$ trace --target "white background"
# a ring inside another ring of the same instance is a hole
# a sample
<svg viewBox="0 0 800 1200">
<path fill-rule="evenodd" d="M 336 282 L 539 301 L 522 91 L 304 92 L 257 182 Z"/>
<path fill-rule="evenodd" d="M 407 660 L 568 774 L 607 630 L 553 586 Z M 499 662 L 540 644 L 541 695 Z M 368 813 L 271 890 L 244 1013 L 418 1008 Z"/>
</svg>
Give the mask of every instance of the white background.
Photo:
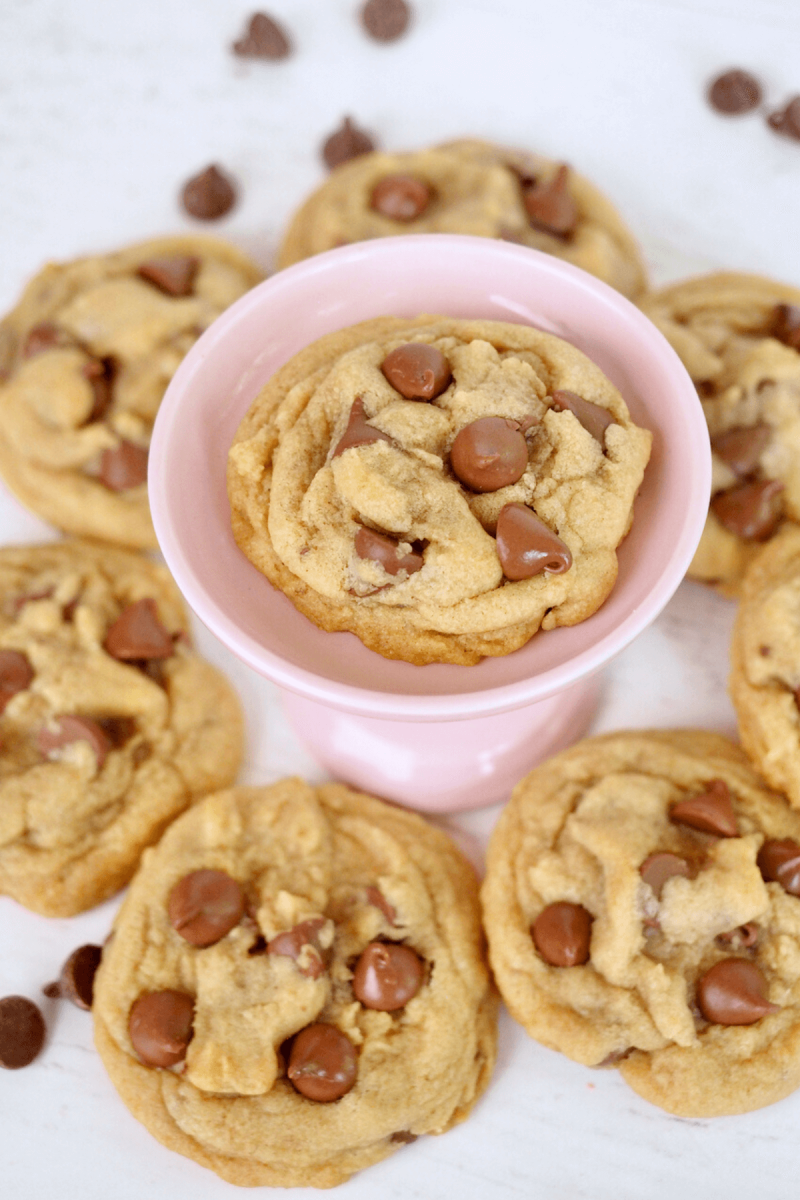
<svg viewBox="0 0 800 1200">
<path fill-rule="evenodd" d="M 530 148 L 571 163 L 609 193 L 641 240 L 655 284 L 720 267 L 764 272 L 800 286 L 800 146 L 767 130 L 762 114 L 726 119 L 711 113 L 702 98 L 707 79 L 728 66 L 745 66 L 761 77 L 770 108 L 800 91 L 800 4 L 790 0 L 416 0 L 414 30 L 393 45 L 371 43 L 359 29 L 354 0 L 269 0 L 295 41 L 295 54 L 280 64 L 241 61 L 228 52 L 251 10 L 234 0 L 3 0 L 0 4 L 0 310 L 13 304 L 23 284 L 47 260 L 112 249 L 136 238 L 200 228 L 180 211 L 176 197 L 185 179 L 214 160 L 238 179 L 242 194 L 235 212 L 209 229 L 231 238 L 269 268 L 282 229 L 295 206 L 325 176 L 317 147 L 348 112 L 388 149 L 410 148 L 468 134 Z M 504 1015 L 498 1067 L 487 1094 L 467 1123 L 441 1138 L 423 1138 L 341 1188 L 348 1200 L 552 1198 L 726 1200 L 752 1194 L 796 1200 L 800 1095 L 744 1117 L 704 1121 L 675 1119 L 641 1101 L 613 1072 L 590 1071 L 536 1045 Z M 209 1172 L 161 1148 L 123 1108 L 92 1049 L 90 1017 L 65 1003 L 42 1001 L 50 1032 L 44 1054 L 24 1072 L 0 1072 L 0 1194 L 13 1200 L 38 1200 L 52 1194 L 89 1200 L 223 1200 L 237 1193 Z M 594 730 L 687 724 L 733 732 L 736 726 L 726 693 L 727 651 L 733 606 L 696 585 L 685 583 L 659 620 L 605 672 L 603 698 Z M 0 993 L 38 994 L 76 944 L 106 936 L 115 903 L 73 920 L 46 920 L 0 898 Z M 237 663 L 200 628 L 199 645 L 236 682 L 246 707 L 250 735 L 245 782 L 267 782 L 292 771 L 322 777 L 284 724 L 275 689 Z M 53 531 L 19 507 L 0 486 L 0 536 L 5 543 L 53 537 Z M 489 809 L 455 821 L 483 842 L 497 814 Z"/>
</svg>

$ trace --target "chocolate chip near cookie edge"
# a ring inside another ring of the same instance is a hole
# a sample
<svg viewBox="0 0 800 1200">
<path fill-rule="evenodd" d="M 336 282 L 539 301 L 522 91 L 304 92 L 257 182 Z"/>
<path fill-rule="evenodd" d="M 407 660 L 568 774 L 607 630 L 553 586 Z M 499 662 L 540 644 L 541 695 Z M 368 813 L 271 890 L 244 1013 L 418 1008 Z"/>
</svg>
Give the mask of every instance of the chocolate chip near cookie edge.
<svg viewBox="0 0 800 1200">
<path fill-rule="evenodd" d="M 233 208 L 237 198 L 235 184 L 216 164 L 211 164 L 202 171 L 188 180 L 182 189 L 181 198 L 184 209 L 191 216 L 201 220 L 215 220 L 224 216 Z"/>
<path fill-rule="evenodd" d="M 343 163 L 364 154 L 370 153 L 376 149 L 373 139 L 353 122 L 350 116 L 345 116 L 341 126 L 328 136 L 321 148 L 322 157 L 328 168 L 332 170 Z"/>
<path fill-rule="evenodd" d="M 0 1067 L 12 1070 L 28 1066 L 42 1050 L 46 1035 L 46 1027 L 40 1010 L 34 1003 L 25 997 L 11 994 L 0 999 Z"/>
<path fill-rule="evenodd" d="M 231 49 L 234 54 L 240 57 L 278 61 L 288 56 L 291 51 L 291 43 L 286 33 L 273 17 L 261 12 L 255 12 L 250 18 L 243 36 L 232 44 Z"/>
</svg>

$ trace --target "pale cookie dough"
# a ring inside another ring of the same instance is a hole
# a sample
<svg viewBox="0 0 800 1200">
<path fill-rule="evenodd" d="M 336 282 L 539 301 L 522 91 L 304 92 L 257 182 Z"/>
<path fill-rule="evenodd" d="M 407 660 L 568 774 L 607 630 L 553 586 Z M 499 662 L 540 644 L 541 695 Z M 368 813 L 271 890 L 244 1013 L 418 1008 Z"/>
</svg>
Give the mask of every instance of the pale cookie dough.
<svg viewBox="0 0 800 1200">
<path fill-rule="evenodd" d="M 237 699 L 224 677 L 194 653 L 189 642 L 187 616 L 176 588 L 165 569 L 132 552 L 78 541 L 0 549 L 0 892 L 45 915 L 67 916 L 99 903 L 129 881 L 144 847 L 156 841 L 167 824 L 197 797 L 234 780 L 243 752 L 243 723 Z M 115 654 L 148 650 L 141 659 L 115 657 L 104 645 L 119 618 L 136 603 L 140 624 L 163 644 L 145 644 L 128 634 L 109 639 Z"/>
<path fill-rule="evenodd" d="M 496 1051 L 496 998 L 485 967 L 475 872 L 446 836 L 419 817 L 333 783 L 312 787 L 295 778 L 261 788 L 238 788 L 207 797 L 172 825 L 156 848 L 146 852 L 120 913 L 95 982 L 93 1011 L 97 1047 L 127 1108 L 164 1144 L 242 1186 L 333 1186 L 421 1135 L 442 1133 L 466 1118 L 490 1079 Z M 355 1064 L 340 1098 L 322 1102 L 300 1093 L 287 1076 L 299 1032 L 317 1023 L 334 1027 Z M 243 898 L 225 922 L 192 945 L 171 921 L 176 891 L 189 874 L 206 871 L 225 872 Z M 415 993 L 390 1011 L 364 1006 L 357 997 L 360 957 L 376 941 L 381 953 L 397 944 L 421 966 Z M 188 1032 L 172 1054 L 162 1037 L 138 1038 L 131 1015 L 142 997 L 166 990 L 188 997 Z M 144 1065 L 130 1036 L 142 1050 L 174 1066 Z"/>
<path fill-rule="evenodd" d="M 157 546 L 149 512 L 146 482 L 147 455 L 153 423 L 164 392 L 180 362 L 205 328 L 227 307 L 263 278 L 261 272 L 236 248 L 215 238 L 196 235 L 158 238 L 113 253 L 46 266 L 28 285 L 17 305 L 0 324 L 0 473 L 22 502 L 61 530 L 138 548 Z"/>
<path fill-rule="evenodd" d="M 634 498 L 650 453 L 651 434 L 633 424 L 620 394 L 584 355 L 563 340 L 523 325 L 422 316 L 413 321 L 382 317 L 326 336 L 294 357 L 265 386 L 240 426 L 229 455 L 228 482 L 235 539 L 249 559 L 315 623 L 326 630 L 350 630 L 382 655 L 421 664 L 435 661 L 468 664 L 518 649 L 538 630 L 574 624 L 593 614 L 609 594 L 617 575 L 616 549 L 631 525 Z M 458 432 L 487 416 L 505 418 L 523 429 L 521 478 L 496 490 L 477 492 L 461 486 L 450 465 L 450 450 Z M 499 515 L 507 503 L 527 507 L 572 554 L 571 568 L 512 580 L 504 576 L 494 535 Z M 411 342 L 433 347 L 443 356 L 453 380 L 430 402 L 404 399 L 380 369 L 389 352 Z M 416 554 L 418 570 L 388 573 L 381 564 L 356 552 L 361 526 L 391 537 L 401 556 Z M 603 444 L 569 411 L 554 411 L 554 390 L 579 394 L 609 422 Z M 336 452 L 358 400 L 375 441 Z"/>
<path fill-rule="evenodd" d="M 646 1099 L 678 1115 L 703 1117 L 749 1111 L 782 1098 L 800 1086 L 800 844 L 800 816 L 760 782 L 742 751 L 720 735 L 696 731 L 623 732 L 585 740 L 536 769 L 518 785 L 493 834 L 482 896 L 491 962 L 500 991 L 512 1013 L 532 1037 L 588 1066 L 615 1066 L 630 1085 Z M 764 990 L 748 1024 L 727 1024 L 704 1017 L 699 1005 L 713 1003 L 702 982 L 708 970 L 727 958 L 762 981 Z M 547 907 L 560 902 L 584 908 L 591 926 L 585 961 L 577 955 L 575 965 L 553 966 L 535 946 L 531 928 Z M 669 818 L 672 806 L 727 787 L 734 825 L 716 837 Z M 791 893 L 762 870 L 762 856 L 786 838 L 794 844 Z M 685 871 L 651 887 L 639 870 L 655 852 L 683 859 Z"/>
<path fill-rule="evenodd" d="M 784 519 L 800 520 L 800 307 L 800 290 L 759 276 L 733 273 L 717 273 L 676 284 L 643 298 L 640 306 L 670 341 L 697 386 L 712 439 L 712 504 L 701 541 L 687 574 L 715 586 L 725 595 L 737 597 L 743 572 L 761 544 Z"/>
<path fill-rule="evenodd" d="M 351 242 L 401 234 L 457 233 L 500 238 L 550 253 L 592 273 L 629 297 L 637 297 L 646 287 L 645 269 L 636 241 L 610 202 L 586 179 L 555 161 L 477 140 L 465 139 L 419 151 L 393 154 L 378 152 L 362 155 L 337 167 L 296 213 L 285 236 L 278 259 L 281 268 L 315 254 Z M 417 217 L 396 219 L 373 208 L 373 191 L 384 179 L 407 175 L 427 188 L 430 198 Z M 524 197 L 537 187 L 548 197 L 545 201 L 529 201 L 537 219 L 527 212 Z M 550 192 L 561 169 L 563 185 L 555 201 Z"/>
</svg>

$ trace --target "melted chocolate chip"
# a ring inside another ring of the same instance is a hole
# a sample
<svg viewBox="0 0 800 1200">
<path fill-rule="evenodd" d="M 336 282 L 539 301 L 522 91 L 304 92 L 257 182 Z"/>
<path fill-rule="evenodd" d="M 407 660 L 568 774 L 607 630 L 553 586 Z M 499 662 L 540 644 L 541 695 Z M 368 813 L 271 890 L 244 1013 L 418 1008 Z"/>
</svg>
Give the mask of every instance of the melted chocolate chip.
<svg viewBox="0 0 800 1200">
<path fill-rule="evenodd" d="M 112 746 L 109 737 L 98 723 L 90 718 L 66 713 L 55 718 L 55 728 L 44 727 L 39 730 L 37 737 L 38 748 L 44 757 L 49 757 L 62 748 L 77 741 L 83 740 L 88 742 L 96 757 L 98 770 L 101 769 Z"/>
<path fill-rule="evenodd" d="M 408 1131 L 399 1131 L 392 1134 L 389 1140 L 394 1143 L 405 1144 L 410 1144 L 414 1142 L 418 1139 L 418 1136 Z"/>
<path fill-rule="evenodd" d="M 297 1091 L 310 1100 L 321 1103 L 327 1103 L 337 1100 L 350 1091 L 355 1083 L 357 1074 L 357 1055 L 356 1048 L 346 1035 L 334 1026 L 324 1023 L 317 1023 L 303 1029 L 293 1040 L 289 1057 L 287 1075 Z"/>
<path fill-rule="evenodd" d="M 719 113 L 725 115 L 740 115 L 751 111 L 758 106 L 762 98 L 762 90 L 759 82 L 752 74 L 740 69 L 731 69 L 715 78 L 709 86 L 707 96 L 709 104 Z"/>
<path fill-rule="evenodd" d="M 150 259 L 140 264 L 137 271 L 141 278 L 166 294 L 175 297 L 185 297 L 191 295 L 194 283 L 200 264 L 199 257 L 185 255 L 173 255 Z"/>
<path fill-rule="evenodd" d="M 22 347 L 22 357 L 27 359 L 53 348 L 72 344 L 72 340 L 67 332 L 50 322 L 43 322 L 33 327 L 29 332 Z"/>
<path fill-rule="evenodd" d="M 108 359 L 101 360 L 91 359 L 82 367 L 82 373 L 91 386 L 93 394 L 93 404 L 87 420 L 87 424 L 101 420 L 106 413 L 112 402 L 112 392 L 115 369 L 112 360 Z"/>
<path fill-rule="evenodd" d="M 361 11 L 362 24 L 369 36 L 378 41 L 387 42 L 395 40 L 404 34 L 411 18 L 411 9 L 406 0 L 367 0 Z"/>
<path fill-rule="evenodd" d="M 586 400 L 578 394 L 565 390 L 555 390 L 552 397 L 552 407 L 555 412 L 570 411 L 584 428 L 598 441 L 601 446 L 605 446 L 605 432 L 608 426 L 616 423 L 612 413 L 598 405 Z"/>
<path fill-rule="evenodd" d="M 341 127 L 327 138 L 322 147 L 322 157 L 326 164 L 331 170 L 343 163 L 364 154 L 374 152 L 375 144 L 368 134 L 355 125 L 349 116 L 345 116 Z"/>
<path fill-rule="evenodd" d="M 365 891 L 366 900 L 369 904 L 378 908 L 383 914 L 390 925 L 394 926 L 396 923 L 396 918 L 397 914 L 395 909 L 377 888 L 373 886 L 366 886 Z"/>
<path fill-rule="evenodd" d="M 710 1022 L 728 1026 L 753 1024 L 767 1014 L 778 1010 L 778 1006 L 770 1003 L 767 997 L 768 989 L 766 979 L 758 966 L 749 960 L 738 958 L 728 958 L 718 962 L 701 977 L 697 985 L 697 1003 L 704 1018 Z"/>
<path fill-rule="evenodd" d="M 404 223 L 412 222 L 423 214 L 431 202 L 433 195 L 432 189 L 424 180 L 405 174 L 394 174 L 386 177 L 378 182 L 371 193 L 370 206 L 373 210 L 392 220 Z"/>
<path fill-rule="evenodd" d="M 660 898 L 662 890 L 668 879 L 678 876 L 689 878 L 691 873 L 689 865 L 685 860 L 674 854 L 667 852 L 657 852 L 647 857 L 640 866 L 640 874 L 644 882 L 651 887 L 657 898 Z"/>
<path fill-rule="evenodd" d="M 91 1010 L 93 999 L 94 978 L 102 957 L 102 946 L 87 944 L 77 948 L 68 958 L 62 968 L 58 982 L 46 986 L 43 990 L 44 994 L 51 998 L 66 998 L 78 1007 L 85 1010 Z"/>
<path fill-rule="evenodd" d="M 781 494 L 784 488 L 784 484 L 776 480 L 764 480 L 744 484 L 715 496 L 711 503 L 711 509 L 722 525 L 739 538 L 750 541 L 763 541 L 770 537 L 782 517 L 783 507 Z"/>
<path fill-rule="evenodd" d="M 313 979 L 318 978 L 324 970 L 318 939 L 319 930 L 325 925 L 325 919 L 321 917 L 303 921 L 289 930 L 278 934 L 267 943 L 267 953 L 289 957 L 296 961 L 300 958 L 304 947 L 310 947 L 314 953 L 309 953 L 305 956 L 304 965 L 299 967 L 300 974 Z"/>
<path fill-rule="evenodd" d="M 98 479 L 110 490 L 115 492 L 126 491 L 147 482 L 148 450 L 124 439 L 117 447 L 102 452 Z"/>
<path fill-rule="evenodd" d="M 142 994 L 133 1004 L 129 1017 L 129 1034 L 134 1050 L 145 1065 L 157 1067 L 171 1067 L 182 1061 L 193 1035 L 194 1003 L 192 996 L 173 989 Z"/>
<path fill-rule="evenodd" d="M 500 417 L 483 417 L 472 422 L 459 431 L 453 443 L 450 454 L 451 467 L 458 480 L 475 492 L 491 492 L 514 483 L 522 476 L 528 464 L 528 449 L 526 441 L 516 422 Z"/>
<path fill-rule="evenodd" d="M 26 655 L 13 649 L 1 649 L 0 654 L 0 713 L 2 713 L 13 696 L 28 688 L 34 677 L 34 671 Z"/>
<path fill-rule="evenodd" d="M 372 942 L 367 946 L 358 959 L 353 978 L 353 993 L 363 1006 L 371 1009 L 390 1012 L 404 1007 L 418 992 L 423 982 L 424 966 L 422 959 L 409 947 L 393 943 Z"/>
<path fill-rule="evenodd" d="M 756 945 L 759 933 L 759 926 L 753 922 L 749 922 L 733 930 L 719 934 L 715 940 L 722 946 L 737 949 L 741 948 L 748 949 Z"/>
<path fill-rule="evenodd" d="M 200 869 L 185 876 L 174 885 L 169 894 L 167 910 L 170 923 L 182 938 L 194 946 L 204 948 L 217 943 L 239 923 L 245 911 L 245 896 L 241 885 L 224 871 L 213 869 Z"/>
<path fill-rule="evenodd" d="M 757 856 L 757 864 L 764 880 L 768 882 L 777 882 L 791 895 L 800 896 L 800 845 L 790 837 L 783 839 L 767 839 L 762 845 Z"/>
<path fill-rule="evenodd" d="M 523 187 L 523 201 L 528 217 L 529 222 L 534 228 L 566 240 L 574 233 L 579 217 L 578 208 L 567 187 L 569 168 L 565 165 L 561 165 L 553 179 L 548 182 L 536 183 Z"/>
<path fill-rule="evenodd" d="M 107 735 L 114 748 L 122 746 L 133 737 L 137 729 L 136 723 L 133 718 L 124 716 L 113 716 L 109 717 L 98 718 L 97 723 Z"/>
<path fill-rule="evenodd" d="M 767 123 L 775 132 L 795 140 L 800 140 L 800 95 L 791 98 L 784 107 L 770 114 L 767 118 Z"/>
<path fill-rule="evenodd" d="M 39 1054 L 44 1044 L 46 1029 L 43 1017 L 38 1007 L 26 997 L 13 995 L 0 998 L 0 1067 L 7 1069 L 18 1069 L 29 1065 Z"/>
<path fill-rule="evenodd" d="M 771 433 L 769 426 L 762 424 L 746 428 L 732 429 L 711 439 L 712 450 L 727 464 L 738 478 L 746 478 L 758 469 L 761 455 L 770 439 Z"/>
<path fill-rule="evenodd" d="M 526 579 L 546 571 L 555 574 L 563 573 L 572 566 L 572 557 L 568 547 L 532 510 L 519 503 L 509 503 L 502 508 L 498 517 L 496 531 L 497 552 L 505 577 L 513 581 Z"/>
<path fill-rule="evenodd" d="M 357 397 L 353 403 L 349 414 L 348 423 L 342 436 L 333 452 L 332 458 L 336 458 L 347 450 L 380 441 L 393 442 L 389 436 L 368 423 L 365 413 L 364 405 L 362 397 Z"/>
<path fill-rule="evenodd" d="M 431 401 L 445 391 L 451 381 L 452 375 L 449 362 L 437 347 L 421 342 L 414 342 L 397 347 L 382 361 L 381 370 L 388 381 L 405 399 L 419 401 Z"/>
<path fill-rule="evenodd" d="M 738 837 L 739 832 L 729 788 L 724 780 L 716 779 L 709 782 L 705 791 L 672 805 L 669 815 L 671 821 L 719 837 Z"/>
<path fill-rule="evenodd" d="M 591 931 L 593 917 L 582 905 L 563 901 L 548 905 L 534 921 L 531 931 L 534 944 L 540 955 L 548 964 L 559 967 L 569 967 L 585 964 L 589 960 Z"/>
<path fill-rule="evenodd" d="M 238 57 L 258 58 L 276 61 L 288 56 L 291 50 L 291 44 L 286 34 L 273 18 L 261 12 L 256 12 L 250 18 L 246 31 L 242 37 L 233 43 L 231 49 Z"/>
<path fill-rule="evenodd" d="M 236 191 L 232 182 L 216 165 L 212 164 L 197 175 L 188 180 L 182 191 L 182 201 L 187 214 L 202 220 L 213 220 L 222 217 L 232 209 L 236 200 Z"/>
<path fill-rule="evenodd" d="M 800 351 L 800 306 L 785 304 L 777 304 L 774 311 L 772 326 L 770 330 L 771 335 L 791 348 Z"/>
<path fill-rule="evenodd" d="M 379 533 L 367 527 L 359 525 L 354 540 L 355 553 L 361 559 L 373 561 L 381 565 L 388 574 L 396 577 L 402 570 L 410 575 L 420 570 L 424 564 L 423 555 L 414 551 L 402 555 L 398 553 L 398 543 L 393 538 Z"/>
<path fill-rule="evenodd" d="M 109 629 L 104 642 L 104 648 L 111 656 L 120 660 L 163 659 L 172 656 L 174 652 L 174 645 L 171 634 L 160 622 L 155 601 L 151 598 L 145 598 L 128 605 Z"/>
</svg>

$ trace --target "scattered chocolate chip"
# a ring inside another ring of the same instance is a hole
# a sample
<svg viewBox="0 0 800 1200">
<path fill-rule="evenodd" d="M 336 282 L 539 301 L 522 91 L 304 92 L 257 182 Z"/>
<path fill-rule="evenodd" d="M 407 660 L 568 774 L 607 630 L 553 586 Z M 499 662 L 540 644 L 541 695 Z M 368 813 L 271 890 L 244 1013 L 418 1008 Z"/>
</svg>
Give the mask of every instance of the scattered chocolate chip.
<svg viewBox="0 0 800 1200">
<path fill-rule="evenodd" d="M 389 353 L 381 365 L 382 372 L 390 384 L 406 399 L 418 401 L 431 401 L 445 391 L 451 381 L 452 375 L 449 362 L 439 349 L 427 343 L 415 342 L 399 346 Z"/>
<path fill-rule="evenodd" d="M 790 837 L 783 839 L 767 839 L 762 845 L 757 856 L 757 864 L 765 882 L 778 882 L 788 894 L 800 896 L 800 845 Z"/>
<path fill-rule="evenodd" d="M 204 948 L 217 943 L 239 923 L 245 911 L 245 896 L 241 885 L 223 870 L 200 869 L 185 876 L 174 885 L 168 897 L 167 910 L 170 923 L 183 939 L 195 947 Z"/>
<path fill-rule="evenodd" d="M 474 492 L 491 492 L 514 483 L 522 476 L 528 464 L 528 449 L 526 441 L 516 422 L 500 417 L 483 417 L 470 423 L 460 430 L 453 442 L 450 454 L 451 467 L 458 480 Z"/>
<path fill-rule="evenodd" d="M 548 964 L 559 967 L 569 967 L 586 963 L 589 958 L 592 916 L 582 905 L 563 901 L 551 904 L 542 911 L 534 922 L 531 931 L 534 944 L 539 953 Z"/>
<path fill-rule="evenodd" d="M 194 283 L 200 264 L 199 257 L 185 255 L 173 255 L 150 259 L 140 264 L 137 270 L 138 276 L 168 295 L 175 297 L 185 297 L 191 295 Z"/>
<path fill-rule="evenodd" d="M 157 1067 L 170 1067 L 182 1061 L 193 1035 L 194 1003 L 192 996 L 172 988 L 160 991 L 144 993 L 134 1002 L 129 1014 L 129 1034 L 134 1050 L 145 1065 Z"/>
<path fill-rule="evenodd" d="M 660 898 L 662 890 L 668 879 L 677 876 L 689 878 L 691 873 L 689 865 L 685 860 L 674 854 L 667 852 L 657 852 L 647 857 L 640 866 L 640 874 L 644 882 L 651 887 L 657 898 Z"/>
<path fill-rule="evenodd" d="M 145 598 L 128 605 L 109 629 L 104 642 L 104 649 L 113 657 L 120 660 L 153 659 L 163 659 L 174 655 L 174 645 L 171 635 L 159 620 L 155 599 Z"/>
<path fill-rule="evenodd" d="M 91 359 L 82 367 L 82 373 L 89 383 L 93 392 L 93 404 L 87 420 L 87 424 L 101 420 L 106 413 L 111 404 L 114 373 L 114 365 L 110 359 Z"/>
<path fill-rule="evenodd" d="M 523 203 L 528 216 L 529 223 L 535 228 L 560 238 L 567 239 L 574 233 L 579 219 L 579 212 L 576 204 L 567 187 L 569 168 L 565 165 L 561 165 L 553 179 L 548 182 L 536 183 L 523 187 Z"/>
<path fill-rule="evenodd" d="M 38 748 L 44 757 L 50 757 L 53 753 L 74 742 L 84 740 L 88 742 L 96 757 L 98 771 L 102 768 L 108 753 L 112 747 L 109 737 L 97 722 L 87 717 L 69 714 L 55 717 L 55 729 L 44 727 L 39 730 L 37 737 Z"/>
<path fill-rule="evenodd" d="M 68 958 L 62 968 L 59 980 L 43 987 L 43 993 L 50 998 L 64 998 L 69 1000 L 81 1009 L 90 1010 L 92 1006 L 94 978 L 102 957 L 102 946 L 87 944 L 76 949 Z"/>
<path fill-rule="evenodd" d="M 552 407 L 555 412 L 570 411 L 584 428 L 597 440 L 602 447 L 605 443 L 605 432 L 609 425 L 616 424 L 615 419 L 611 413 L 600 406 L 586 400 L 578 394 L 565 390 L 555 390 L 552 396 Z"/>
<path fill-rule="evenodd" d="M 59 982 L 55 981 L 48 984 L 43 987 L 42 990 L 43 995 L 49 999 L 59 999 L 61 996 L 61 988 Z"/>
<path fill-rule="evenodd" d="M 309 946 L 314 953 L 307 954 L 305 964 L 299 968 L 300 974 L 316 980 L 322 974 L 324 969 L 317 935 L 325 923 L 325 918 L 313 918 L 302 922 L 287 931 L 278 934 L 267 943 L 267 952 L 274 955 L 290 957 L 297 962 L 305 946 Z"/>
<path fill-rule="evenodd" d="M 779 304 L 775 306 L 772 326 L 770 330 L 771 335 L 791 348 L 800 351 L 800 306 L 785 304 Z"/>
<path fill-rule="evenodd" d="M 546 571 L 555 574 L 563 573 L 572 566 L 572 556 L 566 544 L 528 507 L 519 503 L 509 503 L 502 508 L 497 520 L 496 535 L 497 552 L 505 577 L 513 581 L 526 579 Z"/>
<path fill-rule="evenodd" d="M 355 553 L 359 558 L 379 563 L 389 575 L 396 576 L 403 570 L 410 575 L 420 570 L 424 564 L 423 555 L 414 551 L 402 555 L 398 553 L 398 542 L 394 539 L 359 524 L 354 541 Z"/>
<path fill-rule="evenodd" d="M 709 782 L 705 791 L 672 805 L 669 815 L 671 821 L 719 837 L 738 837 L 739 832 L 728 785 L 724 780 L 716 779 Z"/>
<path fill-rule="evenodd" d="M 309 1026 L 299 1032 L 292 1042 L 287 1073 L 290 1080 L 297 1091 L 310 1100 L 325 1103 L 337 1100 L 350 1091 L 356 1081 L 357 1071 L 357 1055 L 355 1047 L 346 1035 L 334 1026 L 324 1023 L 317 1023 Z"/>
<path fill-rule="evenodd" d="M 102 483 L 111 490 L 116 492 L 128 490 L 147 482 L 148 450 L 124 439 L 116 448 L 104 450 L 101 457 L 99 476 Z"/>
<path fill-rule="evenodd" d="M 423 214 L 432 200 L 433 194 L 432 188 L 423 180 L 406 174 L 396 174 L 385 177 L 376 184 L 371 193 L 370 205 L 373 210 L 392 220 L 405 223 L 412 222 Z"/>
<path fill-rule="evenodd" d="M 396 40 L 406 32 L 411 16 L 411 9 L 406 0 L 368 0 L 361 10 L 361 20 L 366 31 L 373 39 L 384 42 Z"/>
<path fill-rule="evenodd" d="M 731 69 L 718 76 L 710 83 L 707 93 L 708 103 L 719 113 L 725 115 L 740 115 L 751 111 L 758 106 L 762 98 L 762 90 L 759 82 L 752 74 L 740 69 Z"/>
<path fill-rule="evenodd" d="M 767 123 L 775 132 L 795 140 L 800 140 L 800 96 L 793 96 L 783 108 L 772 113 L 767 118 Z"/>
<path fill-rule="evenodd" d="M 701 976 L 697 986 L 697 1002 L 703 1017 L 710 1022 L 725 1025 L 751 1025 L 769 1013 L 777 1011 L 779 1006 L 769 1003 L 767 982 L 759 967 L 748 959 L 728 958 L 718 962 Z"/>
<path fill-rule="evenodd" d="M 11 649 L 1 649 L 0 654 L 0 713 L 2 713 L 13 696 L 28 688 L 34 677 L 34 671 L 26 655 L 21 652 Z"/>
<path fill-rule="evenodd" d="M 67 332 L 50 322 L 44 322 L 35 326 L 29 331 L 22 348 L 22 357 L 26 359 L 53 348 L 72 344 L 72 340 Z"/>
<path fill-rule="evenodd" d="M 362 397 L 357 397 L 351 407 L 347 425 L 341 438 L 334 449 L 332 457 L 336 458 L 347 450 L 380 441 L 392 442 L 389 436 L 368 423 L 365 413 L 364 405 Z"/>
<path fill-rule="evenodd" d="M 321 152 L 323 159 L 328 167 L 332 170 L 339 165 L 361 155 L 373 152 L 375 148 L 375 144 L 368 134 L 355 125 L 349 116 L 345 116 L 342 125 L 324 141 Z"/>
<path fill-rule="evenodd" d="M 373 886 L 366 886 L 365 891 L 366 900 L 369 904 L 378 908 L 383 914 L 390 925 L 394 926 L 396 923 L 396 918 L 397 914 L 395 909 L 377 888 Z"/>
<path fill-rule="evenodd" d="M 733 930 L 719 934 L 715 939 L 720 945 L 736 949 L 749 949 L 757 944 L 759 932 L 759 926 L 753 922 L 749 922 Z"/>
<path fill-rule="evenodd" d="M 26 997 L 13 995 L 0 998 L 0 1067 L 7 1069 L 18 1069 L 27 1066 L 38 1056 L 44 1044 L 46 1029 L 43 1017 L 38 1007 Z"/>
<path fill-rule="evenodd" d="M 273 18 L 261 12 L 256 12 L 251 16 L 246 30 L 243 36 L 232 44 L 232 52 L 240 57 L 261 58 L 275 61 L 287 57 L 291 50 L 291 44 L 286 34 Z"/>
<path fill-rule="evenodd" d="M 769 426 L 762 423 L 748 428 L 732 429 L 711 439 L 712 450 L 727 464 L 738 478 L 746 478 L 758 469 L 761 455 L 770 439 L 771 433 Z"/>
<path fill-rule="evenodd" d="M 352 991 L 361 1004 L 370 1009 L 389 1012 L 402 1008 L 416 995 L 422 984 L 424 972 L 424 962 L 411 948 L 401 944 L 372 942 L 362 952 L 355 967 Z"/>
<path fill-rule="evenodd" d="M 414 1142 L 418 1139 L 418 1136 L 408 1131 L 399 1131 L 392 1134 L 389 1140 L 394 1143 L 405 1144 L 410 1144 Z"/>
<path fill-rule="evenodd" d="M 764 480 L 743 484 L 716 495 L 711 502 L 711 508 L 720 523 L 737 537 L 750 541 L 764 541 L 770 537 L 781 519 L 783 510 L 782 494 L 784 487 L 783 483 L 777 480 Z"/>
<path fill-rule="evenodd" d="M 217 166 L 212 164 L 188 181 L 183 188 L 182 197 L 183 206 L 189 215 L 202 220 L 213 220 L 222 217 L 232 209 L 236 200 L 236 191 L 231 180 L 219 170 Z"/>
</svg>

